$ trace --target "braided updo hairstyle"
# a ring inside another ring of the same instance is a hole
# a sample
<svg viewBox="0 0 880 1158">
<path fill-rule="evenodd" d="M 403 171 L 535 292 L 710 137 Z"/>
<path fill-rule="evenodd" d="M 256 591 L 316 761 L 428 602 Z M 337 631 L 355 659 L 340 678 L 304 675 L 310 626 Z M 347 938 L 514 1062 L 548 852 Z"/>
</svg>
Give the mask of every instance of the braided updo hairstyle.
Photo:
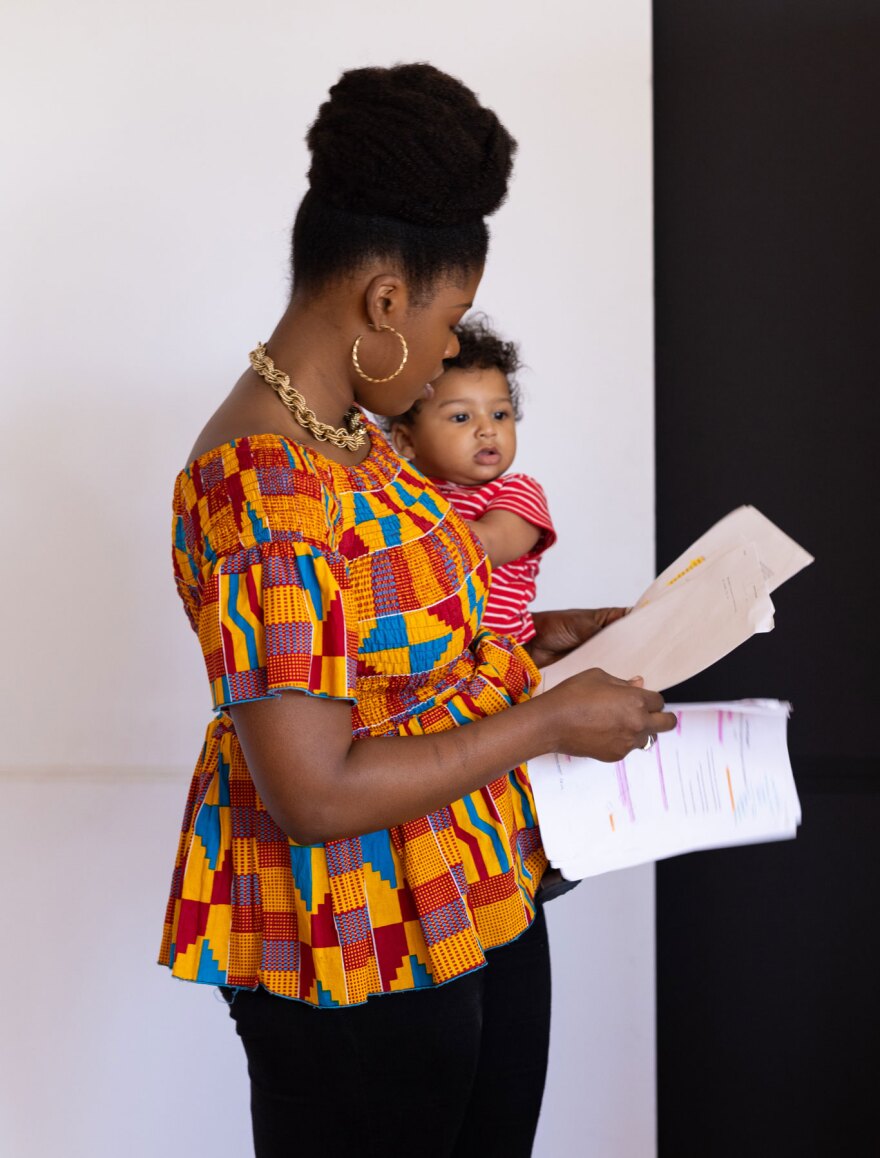
<svg viewBox="0 0 880 1158">
<path fill-rule="evenodd" d="M 476 269 L 485 261 L 489 234 L 484 218 L 494 212 L 506 197 L 516 144 L 494 113 L 480 104 L 474 93 L 454 78 L 427 64 L 419 63 L 383 68 L 373 67 L 346 71 L 331 89 L 306 137 L 312 157 L 308 191 L 301 204 L 293 227 L 292 260 L 295 288 L 318 289 L 331 279 L 377 258 L 399 261 L 416 297 L 429 288 L 440 275 Z"/>
</svg>

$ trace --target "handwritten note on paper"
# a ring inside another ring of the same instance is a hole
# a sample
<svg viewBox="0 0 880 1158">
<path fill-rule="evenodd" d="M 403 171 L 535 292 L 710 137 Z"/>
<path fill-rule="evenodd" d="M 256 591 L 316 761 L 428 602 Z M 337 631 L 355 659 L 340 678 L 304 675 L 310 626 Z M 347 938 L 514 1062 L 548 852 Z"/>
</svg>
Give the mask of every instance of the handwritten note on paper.
<svg viewBox="0 0 880 1158">
<path fill-rule="evenodd" d="M 571 881 L 696 850 L 792 838 L 802 817 L 786 745 L 789 704 L 765 700 L 709 704 L 670 705 L 679 717 L 676 730 L 661 735 L 650 752 L 634 751 L 617 764 L 551 754 L 529 762 L 529 769 L 544 846 L 552 865 Z"/>
<path fill-rule="evenodd" d="M 753 507 L 740 507 L 711 528 L 649 586 L 629 614 L 547 669 L 542 686 L 544 690 L 585 669 L 597 666 L 623 679 L 641 674 L 648 688 L 662 691 L 686 680 L 714 663 L 756 633 L 772 630 L 774 610 L 769 593 L 812 561 L 812 557 Z"/>
</svg>

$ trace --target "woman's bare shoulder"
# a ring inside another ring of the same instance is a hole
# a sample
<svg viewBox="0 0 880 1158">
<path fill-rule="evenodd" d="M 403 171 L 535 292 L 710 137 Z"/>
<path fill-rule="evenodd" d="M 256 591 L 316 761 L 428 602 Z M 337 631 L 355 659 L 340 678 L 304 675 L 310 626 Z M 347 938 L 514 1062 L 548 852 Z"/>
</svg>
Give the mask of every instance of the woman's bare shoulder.
<svg viewBox="0 0 880 1158">
<path fill-rule="evenodd" d="M 276 408 L 265 406 L 261 397 L 248 390 L 244 381 L 240 379 L 204 426 L 194 442 L 187 459 L 187 465 L 220 447 L 247 437 L 276 434 L 280 437 L 285 436 L 285 432 L 277 429 L 278 417 Z"/>
</svg>

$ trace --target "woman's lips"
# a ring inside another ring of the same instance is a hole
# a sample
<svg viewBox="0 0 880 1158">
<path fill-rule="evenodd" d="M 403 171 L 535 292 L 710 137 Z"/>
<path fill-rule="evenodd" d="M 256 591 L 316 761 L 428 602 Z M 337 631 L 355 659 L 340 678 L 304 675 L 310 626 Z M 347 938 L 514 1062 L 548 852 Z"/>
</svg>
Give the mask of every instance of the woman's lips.
<svg viewBox="0 0 880 1158">
<path fill-rule="evenodd" d="M 424 386 L 424 393 L 426 398 L 430 399 L 434 396 L 435 392 L 434 387 L 431 382 L 427 382 Z"/>
</svg>

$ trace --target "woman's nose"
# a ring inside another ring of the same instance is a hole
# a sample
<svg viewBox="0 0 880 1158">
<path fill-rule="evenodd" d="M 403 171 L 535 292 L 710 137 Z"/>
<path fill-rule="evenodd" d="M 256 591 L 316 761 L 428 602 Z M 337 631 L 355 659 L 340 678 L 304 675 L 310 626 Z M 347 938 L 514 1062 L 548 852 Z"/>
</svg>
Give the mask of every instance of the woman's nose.
<svg viewBox="0 0 880 1158">
<path fill-rule="evenodd" d="M 443 355 L 443 360 L 451 359 L 457 357 L 460 352 L 460 343 L 457 335 L 450 332 L 450 337 Z"/>
</svg>

